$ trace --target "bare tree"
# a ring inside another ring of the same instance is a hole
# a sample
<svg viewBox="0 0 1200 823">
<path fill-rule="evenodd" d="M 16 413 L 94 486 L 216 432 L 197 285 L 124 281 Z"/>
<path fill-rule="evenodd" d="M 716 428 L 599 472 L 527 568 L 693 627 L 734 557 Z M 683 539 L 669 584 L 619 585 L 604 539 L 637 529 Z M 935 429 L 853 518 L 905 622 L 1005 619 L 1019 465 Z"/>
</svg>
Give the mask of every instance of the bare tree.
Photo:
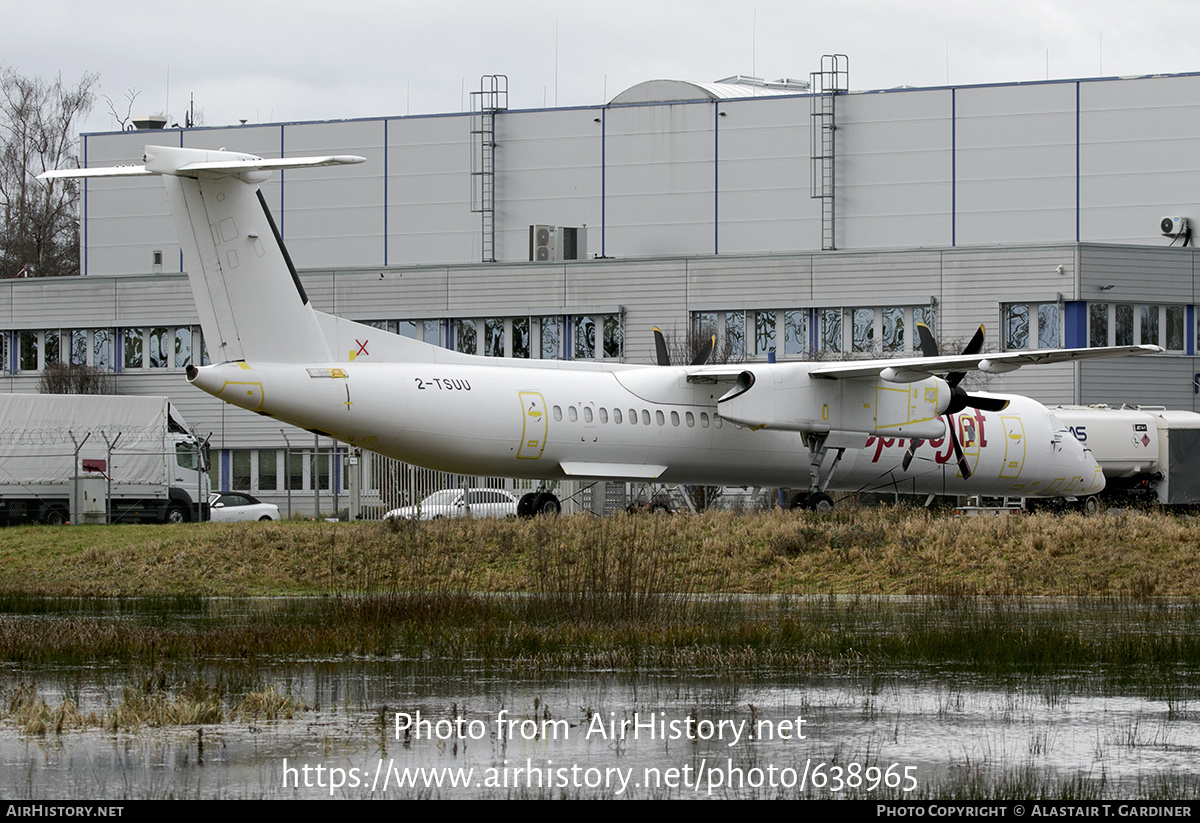
<svg viewBox="0 0 1200 823">
<path fill-rule="evenodd" d="M 52 83 L 39 77 L 27 78 L 10 67 L 0 67 L 0 208 L 0 276 L 57 276 L 79 274 L 78 186 L 75 180 L 38 181 L 36 176 L 48 170 L 78 165 L 78 124 L 93 104 L 98 75 L 86 73 L 75 87 L 64 85 L 60 74 Z"/>
<path fill-rule="evenodd" d="M 111 97 L 104 95 L 110 115 L 119 125 L 121 132 L 133 129 L 132 122 L 133 117 L 132 110 L 133 104 L 141 93 L 136 87 L 132 87 L 126 91 L 125 96 L 127 102 L 125 115 L 119 114 L 115 104 Z"/>
<path fill-rule="evenodd" d="M 58 363 L 46 365 L 39 382 L 39 392 L 43 394 L 112 394 L 112 383 L 109 372 L 101 368 L 94 366 Z"/>
</svg>

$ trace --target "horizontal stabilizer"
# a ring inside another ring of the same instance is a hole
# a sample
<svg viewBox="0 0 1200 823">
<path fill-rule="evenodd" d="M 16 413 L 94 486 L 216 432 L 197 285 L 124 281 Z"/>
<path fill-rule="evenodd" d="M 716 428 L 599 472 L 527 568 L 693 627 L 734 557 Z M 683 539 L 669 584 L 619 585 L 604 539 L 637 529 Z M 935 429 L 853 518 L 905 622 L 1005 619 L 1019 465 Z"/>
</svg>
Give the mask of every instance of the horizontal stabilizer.
<svg viewBox="0 0 1200 823">
<path fill-rule="evenodd" d="M 82 178 L 144 176 L 156 174 L 146 169 L 145 165 L 118 165 L 120 166 L 50 170 L 39 175 L 37 179 Z"/>
<path fill-rule="evenodd" d="M 118 177 L 163 174 L 195 178 L 239 175 L 249 172 L 265 172 L 298 168 L 356 164 L 366 162 L 364 157 L 352 155 L 330 155 L 303 157 L 265 159 L 253 155 L 224 151 L 182 149 L 174 147 L 145 146 L 144 164 L 53 170 L 39 175 L 39 179 Z M 207 159 L 196 160 L 197 154 Z"/>
</svg>

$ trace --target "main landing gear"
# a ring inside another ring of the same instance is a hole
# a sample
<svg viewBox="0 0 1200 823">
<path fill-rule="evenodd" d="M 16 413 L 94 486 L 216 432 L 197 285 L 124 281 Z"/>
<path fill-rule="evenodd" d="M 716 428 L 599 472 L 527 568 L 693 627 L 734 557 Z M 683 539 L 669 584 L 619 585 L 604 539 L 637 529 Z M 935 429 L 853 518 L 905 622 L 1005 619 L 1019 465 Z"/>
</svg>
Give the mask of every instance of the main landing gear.
<svg viewBox="0 0 1200 823">
<path fill-rule="evenodd" d="M 822 481 L 821 476 L 821 466 L 825 459 L 829 450 L 826 443 L 828 437 L 827 433 L 807 433 L 804 439 L 809 452 L 810 472 L 809 495 L 799 495 L 792 501 L 791 509 L 806 508 L 817 513 L 826 514 L 835 508 L 835 500 L 825 491 L 833 474 L 845 451 L 844 447 L 835 449 L 834 460 Z"/>
<path fill-rule="evenodd" d="M 557 497 L 549 491 L 541 490 L 525 494 L 519 499 L 517 507 L 517 516 L 523 518 L 530 518 L 541 515 L 556 516 L 561 513 L 561 504 Z"/>
</svg>

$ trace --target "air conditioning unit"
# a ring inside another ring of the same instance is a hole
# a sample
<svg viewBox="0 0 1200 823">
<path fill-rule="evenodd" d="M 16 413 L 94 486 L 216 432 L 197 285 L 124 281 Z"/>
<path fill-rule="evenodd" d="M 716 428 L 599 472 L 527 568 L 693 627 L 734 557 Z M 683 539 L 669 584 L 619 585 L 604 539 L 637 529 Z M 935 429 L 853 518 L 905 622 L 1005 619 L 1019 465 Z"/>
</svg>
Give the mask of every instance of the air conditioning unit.
<svg viewBox="0 0 1200 823">
<path fill-rule="evenodd" d="M 1160 230 L 1162 235 L 1170 237 L 1177 237 L 1186 234 L 1188 230 L 1188 223 L 1186 217 L 1163 217 L 1160 222 Z"/>
<path fill-rule="evenodd" d="M 557 260 L 556 247 L 557 227 L 545 225 L 529 225 L 529 235 L 530 261 L 543 262 Z"/>
<path fill-rule="evenodd" d="M 534 224 L 529 226 L 529 260 L 535 262 L 587 259 L 586 227 L 565 227 Z"/>
</svg>

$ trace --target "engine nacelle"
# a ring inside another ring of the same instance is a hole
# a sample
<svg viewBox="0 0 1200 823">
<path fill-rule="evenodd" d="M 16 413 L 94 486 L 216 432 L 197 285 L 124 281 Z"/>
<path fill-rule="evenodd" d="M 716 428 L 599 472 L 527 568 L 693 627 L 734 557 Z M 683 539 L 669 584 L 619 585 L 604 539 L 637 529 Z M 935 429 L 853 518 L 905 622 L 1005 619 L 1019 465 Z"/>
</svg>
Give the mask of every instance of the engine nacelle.
<svg viewBox="0 0 1200 823">
<path fill-rule="evenodd" d="M 810 376 L 811 364 L 789 363 L 742 372 L 734 386 L 718 401 L 722 418 L 750 427 L 798 431 L 828 432 L 832 430 L 861 432 L 870 435 L 927 439 L 935 439 L 944 436 L 945 424 L 937 418 L 949 405 L 952 392 L 944 379 L 933 377 L 909 383 L 895 383 L 881 378 L 828 379 Z"/>
</svg>

